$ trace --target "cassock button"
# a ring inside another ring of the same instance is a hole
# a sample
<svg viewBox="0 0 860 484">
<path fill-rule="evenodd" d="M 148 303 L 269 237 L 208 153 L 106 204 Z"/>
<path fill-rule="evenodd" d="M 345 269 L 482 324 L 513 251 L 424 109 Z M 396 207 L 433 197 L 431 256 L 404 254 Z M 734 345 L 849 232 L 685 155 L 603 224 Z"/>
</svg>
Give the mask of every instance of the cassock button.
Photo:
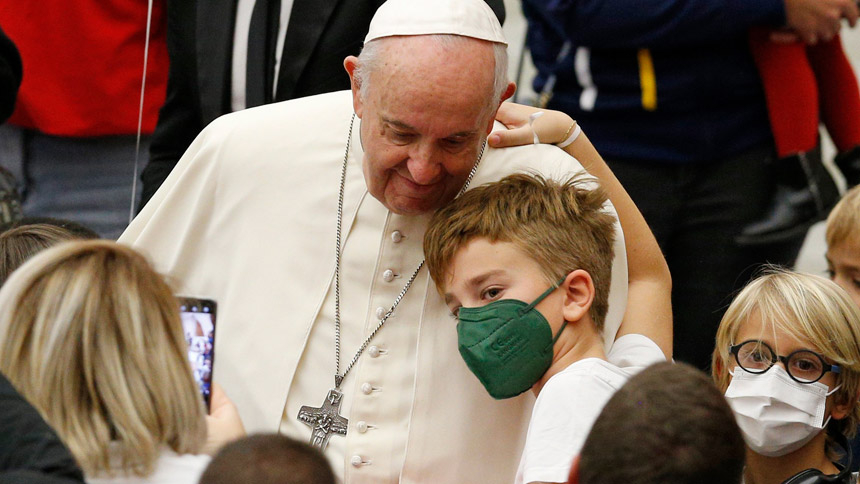
<svg viewBox="0 0 860 484">
<path fill-rule="evenodd" d="M 388 269 L 383 272 L 383 280 L 386 282 L 391 282 L 394 278 L 395 274 L 392 270 Z"/>
<path fill-rule="evenodd" d="M 380 350 L 377 346 L 373 345 L 375 346 L 370 346 L 368 349 L 368 354 L 373 358 L 377 358 L 380 354 Z"/>
<path fill-rule="evenodd" d="M 382 274 L 382 280 L 386 282 L 390 282 L 394 280 L 394 273 L 395 272 L 390 269 L 386 269 Z"/>
<path fill-rule="evenodd" d="M 377 319 L 381 320 L 384 316 L 386 311 L 384 307 L 378 307 L 376 310 L 376 315 Z"/>
<path fill-rule="evenodd" d="M 362 459 L 360 455 L 353 455 L 350 460 L 351 465 L 355 467 L 360 467 L 362 464 Z"/>
<path fill-rule="evenodd" d="M 391 235 L 392 240 L 394 243 L 398 243 L 402 241 L 403 237 L 402 233 L 399 231 L 395 230 Z"/>
<path fill-rule="evenodd" d="M 364 433 L 368 430 L 368 426 L 366 422 L 364 421 L 358 421 L 356 425 L 359 433 Z"/>
<path fill-rule="evenodd" d="M 363 394 L 369 395 L 373 390 L 373 388 L 371 384 L 367 382 L 366 382 L 362 384 L 360 388 Z"/>
</svg>

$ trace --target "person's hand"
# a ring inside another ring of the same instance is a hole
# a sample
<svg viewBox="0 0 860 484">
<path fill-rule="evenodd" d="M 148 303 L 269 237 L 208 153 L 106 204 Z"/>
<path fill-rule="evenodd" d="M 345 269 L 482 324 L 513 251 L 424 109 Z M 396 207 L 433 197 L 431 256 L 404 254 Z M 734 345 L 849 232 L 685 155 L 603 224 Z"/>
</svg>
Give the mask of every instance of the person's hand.
<svg viewBox="0 0 860 484">
<path fill-rule="evenodd" d="M 246 432 L 236 407 L 217 383 L 213 383 L 210 404 L 210 414 L 206 417 L 208 430 L 207 439 L 203 452 L 210 455 L 214 455 L 224 445 L 232 441 L 245 436 Z"/>
<path fill-rule="evenodd" d="M 503 102 L 496 115 L 496 119 L 509 129 L 491 133 L 488 139 L 488 144 L 492 147 L 497 148 L 529 144 L 533 143 L 535 132 L 542 143 L 551 144 L 556 144 L 564 141 L 566 136 L 570 134 L 573 120 L 570 116 L 562 112 L 544 109 L 508 102 Z M 533 122 L 532 126 L 529 125 L 529 116 L 540 111 L 544 113 Z"/>
<path fill-rule="evenodd" d="M 788 26 L 796 32 L 800 39 L 809 44 L 815 44 L 820 41 L 828 41 L 838 34 L 841 27 L 841 19 L 845 18 L 852 27 L 857 23 L 859 13 L 856 0 L 785 0 L 786 21 Z"/>
<path fill-rule="evenodd" d="M 786 28 L 786 29 L 775 30 L 770 33 L 769 40 L 772 42 L 782 44 L 788 44 L 798 42 L 803 42 L 803 40 L 798 33 L 792 30 Z"/>
</svg>

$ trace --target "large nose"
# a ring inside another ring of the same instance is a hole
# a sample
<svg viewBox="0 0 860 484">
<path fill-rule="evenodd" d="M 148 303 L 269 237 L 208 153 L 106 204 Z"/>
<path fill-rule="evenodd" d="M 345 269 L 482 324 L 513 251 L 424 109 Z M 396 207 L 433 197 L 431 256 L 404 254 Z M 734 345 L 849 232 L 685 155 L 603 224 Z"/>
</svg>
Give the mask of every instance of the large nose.
<svg viewBox="0 0 860 484">
<path fill-rule="evenodd" d="M 407 166 L 410 175 L 415 183 L 424 185 L 428 185 L 439 181 L 443 171 L 442 160 L 438 151 L 431 143 L 419 143 L 410 151 L 410 155 Z"/>
</svg>

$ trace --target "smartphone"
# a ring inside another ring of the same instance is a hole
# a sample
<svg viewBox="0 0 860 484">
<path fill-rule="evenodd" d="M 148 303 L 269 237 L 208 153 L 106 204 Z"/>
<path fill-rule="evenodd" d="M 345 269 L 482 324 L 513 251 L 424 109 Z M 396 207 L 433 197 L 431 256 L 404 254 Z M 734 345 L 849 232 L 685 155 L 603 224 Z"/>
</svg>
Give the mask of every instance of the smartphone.
<svg viewBox="0 0 860 484">
<path fill-rule="evenodd" d="M 208 410 L 210 405 L 211 393 L 211 385 L 214 355 L 214 344 L 216 317 L 216 304 L 214 300 L 198 298 L 179 296 L 181 321 L 188 350 L 188 355 L 194 378 L 197 383 Z"/>
</svg>

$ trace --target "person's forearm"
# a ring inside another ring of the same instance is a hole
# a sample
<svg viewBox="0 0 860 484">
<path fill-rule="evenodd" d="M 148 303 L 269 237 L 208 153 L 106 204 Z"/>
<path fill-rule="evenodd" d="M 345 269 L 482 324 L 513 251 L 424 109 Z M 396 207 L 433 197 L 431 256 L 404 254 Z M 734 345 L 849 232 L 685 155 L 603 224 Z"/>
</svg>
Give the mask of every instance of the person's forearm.
<svg viewBox="0 0 860 484">
<path fill-rule="evenodd" d="M 564 149 L 579 161 L 587 171 L 599 179 L 615 208 L 624 234 L 628 269 L 628 305 L 617 336 L 632 333 L 644 334 L 654 340 L 667 356 L 671 359 L 672 351 L 671 277 L 665 259 L 646 221 L 626 191 L 584 133 Z M 643 314 L 642 307 L 650 308 Z"/>
<path fill-rule="evenodd" d="M 493 132 L 488 138 L 489 145 L 497 148 L 532 143 L 536 135 L 540 141 L 549 144 L 564 144 L 569 136 L 576 139 L 563 149 L 579 161 L 588 172 L 599 179 L 615 208 L 624 234 L 628 271 L 628 294 L 626 310 L 616 337 L 633 333 L 645 335 L 658 344 L 667 358 L 671 358 L 672 350 L 671 277 L 665 260 L 659 247 L 644 218 L 601 156 L 583 133 L 576 137 L 575 125 L 570 117 L 564 113 L 511 103 L 503 103 L 496 115 L 496 119 L 503 123 L 508 129 Z"/>
</svg>

